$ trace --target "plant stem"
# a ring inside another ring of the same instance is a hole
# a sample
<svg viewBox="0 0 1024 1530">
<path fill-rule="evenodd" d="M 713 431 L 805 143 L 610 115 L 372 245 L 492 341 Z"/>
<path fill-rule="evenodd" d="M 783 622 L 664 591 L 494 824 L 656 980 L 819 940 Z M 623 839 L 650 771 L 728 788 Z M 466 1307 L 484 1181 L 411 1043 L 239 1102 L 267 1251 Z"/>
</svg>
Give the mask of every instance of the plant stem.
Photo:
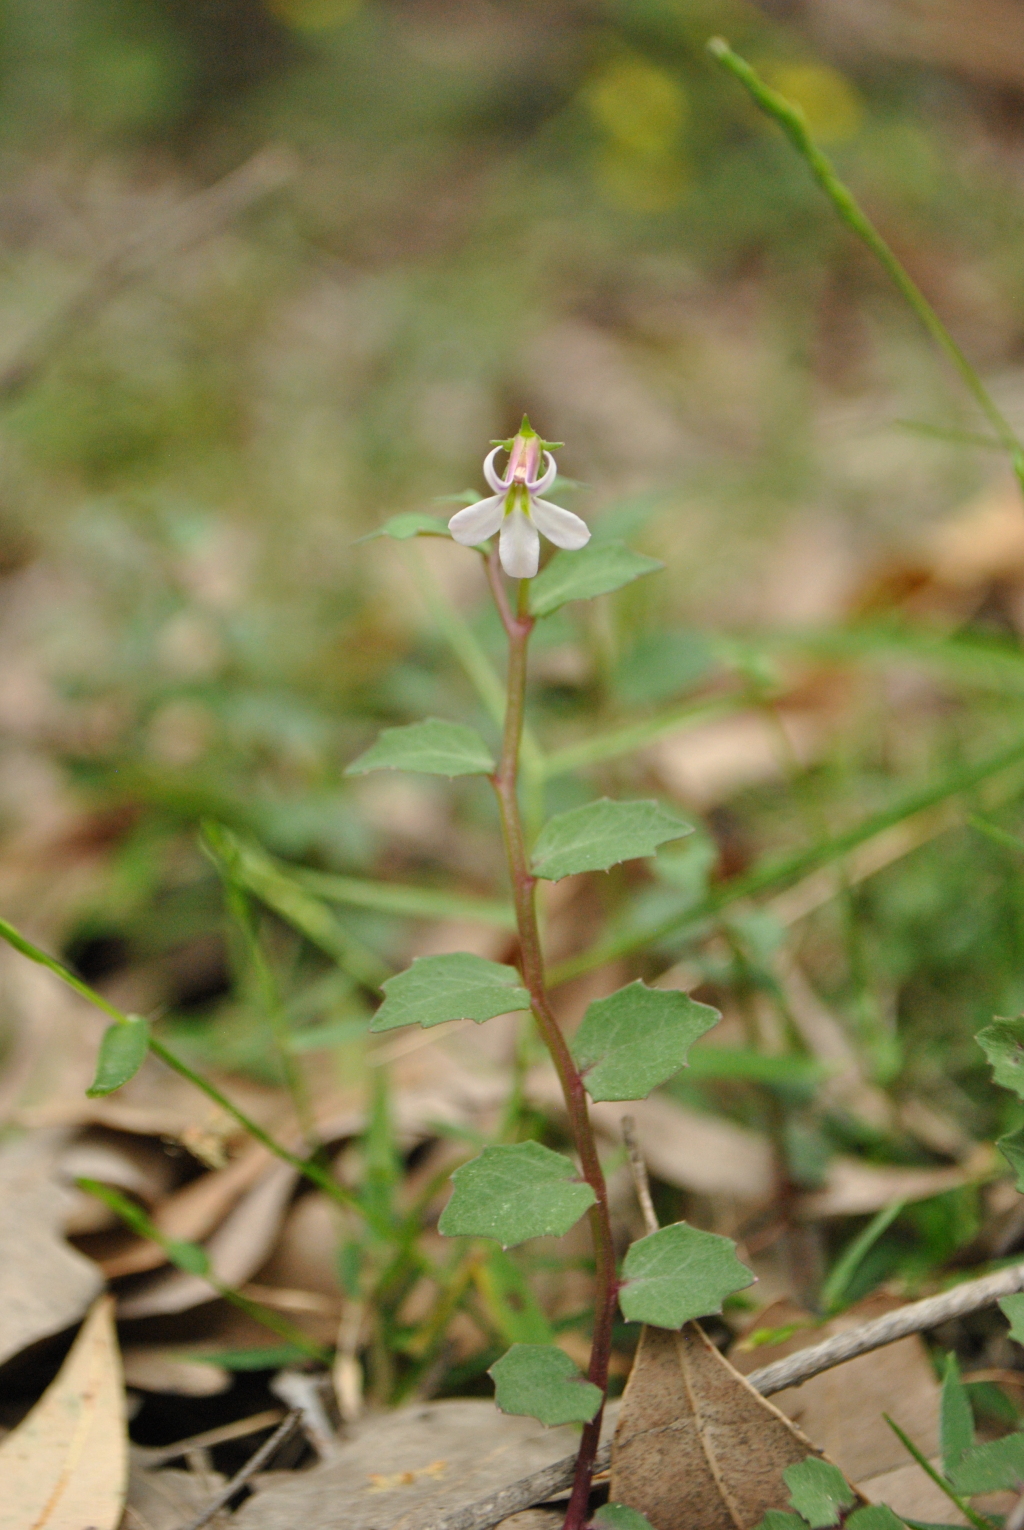
<svg viewBox="0 0 1024 1530">
<path fill-rule="evenodd" d="M 501 578 L 495 549 L 488 562 L 488 578 L 508 639 L 508 671 L 503 743 L 500 761 L 492 780 L 497 797 L 512 884 L 520 946 L 523 981 L 531 996 L 531 1008 L 558 1075 L 568 1114 L 570 1129 L 585 1180 L 595 1192 L 595 1203 L 588 1212 L 595 1254 L 597 1293 L 588 1379 L 605 1393 L 607 1386 L 612 1327 L 618 1290 L 607 1191 L 589 1115 L 583 1083 L 549 1002 L 535 903 L 536 880 L 530 869 L 518 798 L 518 780 L 525 701 L 528 641 L 535 621 L 528 612 L 528 581 L 520 581 L 517 611 L 513 614 Z M 589 1515 L 589 1491 L 603 1414 L 603 1403 L 595 1418 L 585 1426 L 577 1459 L 574 1482 L 563 1530 L 581 1530 Z"/>
</svg>

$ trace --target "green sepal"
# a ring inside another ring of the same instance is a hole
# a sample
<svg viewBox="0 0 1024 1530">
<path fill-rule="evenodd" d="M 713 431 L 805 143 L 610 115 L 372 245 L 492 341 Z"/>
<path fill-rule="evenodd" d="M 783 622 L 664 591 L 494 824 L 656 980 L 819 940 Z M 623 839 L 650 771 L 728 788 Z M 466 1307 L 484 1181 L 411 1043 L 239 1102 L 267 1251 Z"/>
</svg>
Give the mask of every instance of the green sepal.
<svg viewBox="0 0 1024 1530">
<path fill-rule="evenodd" d="M 595 542 L 580 551 L 558 553 L 532 582 L 530 590 L 530 612 L 535 618 L 548 615 L 569 601 L 592 598 L 615 590 L 646 574 L 659 571 L 665 566 L 662 562 L 635 552 L 619 541 Z"/>
<path fill-rule="evenodd" d="M 951 1479 L 956 1468 L 965 1453 L 974 1447 L 975 1439 L 973 1414 L 966 1389 L 961 1379 L 956 1353 L 951 1353 L 947 1356 L 940 1401 L 940 1449 L 943 1471 Z"/>
<path fill-rule="evenodd" d="M 552 882 L 579 872 L 607 869 L 619 862 L 652 855 L 660 844 L 683 837 L 692 831 L 692 826 L 665 811 L 653 799 L 621 802 L 603 798 L 551 818 L 541 831 L 533 848 L 532 869 L 536 876 Z"/>
<path fill-rule="evenodd" d="M 791 1505 L 813 1530 L 824 1530 L 839 1523 L 841 1514 L 856 1502 L 856 1493 L 838 1467 L 831 1463 L 812 1456 L 784 1469 L 782 1475 L 789 1492 Z"/>
<path fill-rule="evenodd" d="M 379 527 L 356 540 L 355 546 L 384 536 L 401 541 L 407 540 L 419 535 L 436 536 L 450 538 L 447 521 L 421 512 L 403 512 L 391 517 Z"/>
<path fill-rule="evenodd" d="M 427 719 L 421 722 L 383 730 L 374 744 L 346 767 L 345 775 L 361 774 L 380 769 L 395 769 L 453 777 L 474 774 L 490 774 L 495 768 L 493 757 L 479 734 L 471 727 L 438 719 Z"/>
<path fill-rule="evenodd" d="M 452 1020 L 468 1019 L 481 1023 L 498 1015 L 529 1009 L 530 999 L 516 970 L 469 953 L 457 952 L 413 959 L 411 966 L 383 983 L 386 998 L 374 1014 L 370 1029 L 378 1033 L 414 1023 L 426 1028 Z"/>
<path fill-rule="evenodd" d="M 649 1520 L 640 1512 L 626 1505 L 617 1503 L 607 1503 L 598 1509 L 592 1517 L 592 1524 L 601 1527 L 601 1530 L 655 1530 Z"/>
<path fill-rule="evenodd" d="M 640 979 L 606 998 L 591 1003 L 572 1043 L 572 1053 L 590 1096 L 595 1101 L 642 1099 L 686 1065 L 689 1047 L 722 1018 L 718 1010 L 695 1001 L 679 990 L 650 989 Z"/>
<path fill-rule="evenodd" d="M 1013 1018 L 996 1017 L 993 1023 L 979 1032 L 976 1039 L 986 1056 L 992 1069 L 994 1082 L 1012 1091 L 1024 1100 L 1024 1015 Z"/>
<path fill-rule="evenodd" d="M 586 1423 L 593 1419 L 603 1402 L 602 1390 L 587 1380 L 565 1352 L 552 1345 L 516 1343 L 488 1370 L 495 1384 L 495 1403 L 502 1413 L 532 1417 L 549 1426 L 573 1423 Z"/>
<path fill-rule="evenodd" d="M 661 1229 L 633 1243 L 625 1256 L 619 1302 L 624 1318 L 668 1329 L 680 1329 L 687 1321 L 721 1311 L 725 1297 L 752 1284 L 756 1277 L 736 1257 L 733 1241 L 680 1222 Z"/>
<path fill-rule="evenodd" d="M 93 1098 L 108 1095 L 123 1086 L 138 1072 L 148 1053 L 150 1038 L 149 1022 L 144 1018 L 136 1015 L 128 1015 L 125 1022 L 115 1022 L 106 1029 L 100 1045 L 93 1082 L 86 1091 L 88 1097 Z"/>
<path fill-rule="evenodd" d="M 572 1161 L 533 1141 L 519 1144 L 489 1146 L 478 1156 L 452 1174 L 453 1193 L 439 1220 L 438 1229 L 445 1236 L 491 1237 L 507 1248 L 540 1236 L 562 1236 L 597 1199 L 591 1186 L 581 1179 Z"/>
</svg>

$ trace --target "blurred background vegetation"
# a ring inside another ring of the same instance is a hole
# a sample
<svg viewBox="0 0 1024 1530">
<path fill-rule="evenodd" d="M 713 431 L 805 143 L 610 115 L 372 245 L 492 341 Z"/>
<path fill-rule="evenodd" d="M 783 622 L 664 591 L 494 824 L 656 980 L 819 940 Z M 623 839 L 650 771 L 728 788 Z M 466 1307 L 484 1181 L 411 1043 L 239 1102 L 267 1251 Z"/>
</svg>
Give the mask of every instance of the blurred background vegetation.
<svg viewBox="0 0 1024 1530">
<path fill-rule="evenodd" d="M 806 846 L 1019 735 L 1024 688 L 1024 521 L 999 457 L 941 435 L 979 428 L 960 391 L 870 259 L 841 228 L 793 153 L 705 54 L 706 38 L 721 32 L 793 101 L 1017 423 L 1024 420 L 1024 37 L 1012 7 L 946 2 L 928 22 L 900 0 L 754 4 L 720 0 L 5 0 L 0 15 L 0 821 L 3 909 L 135 1007 L 157 1009 L 194 1058 L 271 1082 L 266 1023 L 222 924 L 220 883 L 196 845 L 198 822 L 212 816 L 303 867 L 505 896 L 485 788 L 345 782 L 343 766 L 387 721 L 486 716 L 441 638 L 422 591 L 460 614 L 499 664 L 500 636 L 468 553 L 358 539 L 393 514 L 479 487 L 482 451 L 527 411 L 541 433 L 563 441 L 564 491 L 595 526 L 665 560 L 667 572 L 587 613 L 560 613 L 539 632 L 534 720 L 551 746 L 688 699 L 723 703 L 734 730 L 667 737 L 652 754 L 551 781 L 551 808 L 623 788 L 661 792 L 701 823 L 698 848 L 606 880 L 558 939 L 567 956 L 607 920 L 652 922 L 773 852 Z M 736 1047 L 807 1060 L 777 970 L 784 943 L 849 1042 L 866 1088 L 887 1092 L 890 1116 L 816 1103 L 806 1070 L 730 1079 L 689 1077 L 676 1096 L 699 1110 L 782 1131 L 793 1183 L 814 1186 L 838 1150 L 887 1164 L 942 1165 L 1008 1125 L 972 1039 L 980 1024 L 1024 1005 L 1022 853 L 968 826 L 962 815 L 899 846 L 874 876 L 853 875 L 788 935 L 779 911 L 754 910 L 655 947 L 642 972 L 689 960 L 701 993 L 726 1009 Z M 301 939 L 273 923 L 266 930 L 296 1025 L 329 1027 L 321 1046 L 346 1078 L 366 1006 Z M 919 1204 L 880 1238 L 863 1283 L 972 1249 L 982 1217 L 974 1190 Z M 338 911 L 351 936 L 396 965 L 410 953 L 409 922 L 369 910 Z M 1021 769 L 965 804 L 1013 833 L 1024 823 Z"/>
</svg>

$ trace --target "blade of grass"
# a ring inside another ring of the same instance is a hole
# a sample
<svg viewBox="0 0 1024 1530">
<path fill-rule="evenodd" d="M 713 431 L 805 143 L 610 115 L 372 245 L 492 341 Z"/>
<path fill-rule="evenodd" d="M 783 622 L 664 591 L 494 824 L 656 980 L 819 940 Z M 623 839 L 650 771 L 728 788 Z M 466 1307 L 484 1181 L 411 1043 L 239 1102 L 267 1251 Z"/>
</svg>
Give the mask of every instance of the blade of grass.
<svg viewBox="0 0 1024 1530">
<path fill-rule="evenodd" d="M 844 1250 L 822 1287 L 820 1299 L 822 1309 L 828 1314 L 834 1313 L 841 1307 L 847 1288 L 865 1256 L 904 1209 L 906 1202 L 901 1199 L 880 1210 Z"/>
<path fill-rule="evenodd" d="M 545 779 L 549 779 L 632 752 L 674 732 L 699 725 L 735 711 L 745 704 L 743 698 L 736 696 L 708 702 L 689 703 L 652 717 L 624 725 L 550 753 L 546 757 L 544 764 Z"/>
<path fill-rule="evenodd" d="M 847 186 L 839 178 L 831 162 L 812 140 L 803 112 L 765 82 L 744 58 L 734 52 L 723 38 L 715 37 L 708 42 L 708 51 L 741 83 L 760 109 L 775 120 L 803 159 L 844 223 L 858 236 L 877 258 L 932 339 L 947 356 L 994 431 L 1004 450 L 1010 455 L 1017 477 L 1024 486 L 1024 449 L 976 371 L 915 282 L 871 222 Z"/>
<path fill-rule="evenodd" d="M 980 817 L 972 814 L 966 820 L 969 825 L 998 845 L 1019 855 L 1024 853 L 1024 840 L 1008 832 Z"/>
<path fill-rule="evenodd" d="M 967 1520 L 978 1530 L 997 1530 L 993 1522 L 975 1511 L 970 1506 L 935 1469 L 920 1450 L 888 1414 L 883 1414 L 885 1421 L 921 1468 Z"/>
<path fill-rule="evenodd" d="M 808 847 L 782 856 L 767 856 L 747 871 L 712 891 L 705 900 L 681 914 L 674 914 L 655 927 L 609 939 L 550 968 L 549 983 L 559 984 L 648 944 L 695 929 L 731 904 L 786 885 L 842 857 L 860 845 L 909 818 L 975 786 L 1008 767 L 1024 760 L 1024 740 L 1019 740 L 971 765 L 960 766 L 935 782 L 902 794 L 892 805 L 869 816 L 839 834 L 820 839 Z"/>
<path fill-rule="evenodd" d="M 296 868 L 291 871 L 295 881 L 326 901 L 414 918 L 439 918 L 466 919 L 510 929 L 516 928 L 513 905 L 491 900 L 447 893 L 439 890 L 353 878 L 336 874 Z"/>
</svg>

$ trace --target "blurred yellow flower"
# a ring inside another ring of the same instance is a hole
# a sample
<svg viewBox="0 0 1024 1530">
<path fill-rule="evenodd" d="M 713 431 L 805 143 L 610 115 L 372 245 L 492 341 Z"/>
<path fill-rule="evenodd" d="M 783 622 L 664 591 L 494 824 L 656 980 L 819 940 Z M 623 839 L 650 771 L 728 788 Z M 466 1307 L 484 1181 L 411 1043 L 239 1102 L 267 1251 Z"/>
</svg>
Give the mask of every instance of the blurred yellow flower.
<svg viewBox="0 0 1024 1530">
<path fill-rule="evenodd" d="M 690 107 L 683 86 L 674 76 L 642 59 L 626 57 L 611 62 L 583 88 L 581 100 L 606 140 L 597 157 L 596 175 L 601 192 L 610 202 L 631 212 L 646 213 L 665 211 L 680 203 L 689 183 L 683 142 Z"/>
<path fill-rule="evenodd" d="M 836 142 L 852 138 L 860 127 L 863 117 L 863 105 L 857 89 L 838 71 L 819 62 L 766 67 L 762 71 L 770 84 L 804 113 L 811 135 L 822 142 Z"/>
</svg>

